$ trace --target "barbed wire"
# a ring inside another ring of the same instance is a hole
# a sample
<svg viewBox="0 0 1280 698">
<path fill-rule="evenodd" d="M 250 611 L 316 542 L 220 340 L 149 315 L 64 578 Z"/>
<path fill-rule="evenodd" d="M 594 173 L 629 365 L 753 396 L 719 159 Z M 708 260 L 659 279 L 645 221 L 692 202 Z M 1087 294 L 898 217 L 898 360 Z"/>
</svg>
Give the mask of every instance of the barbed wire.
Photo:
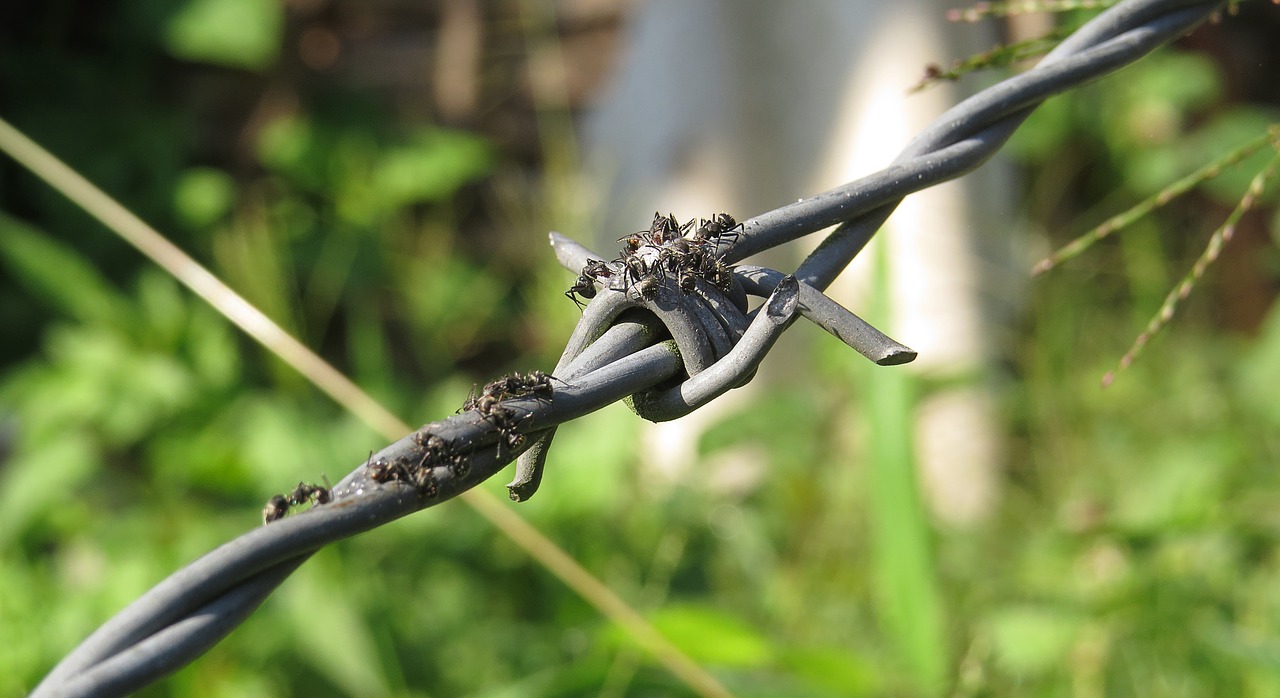
<svg viewBox="0 0 1280 698">
<path fill-rule="evenodd" d="M 485 387 L 464 412 L 425 425 L 371 456 L 327 492 L 327 501 L 257 528 L 225 544 L 168 577 L 100 627 L 67 656 L 38 684 L 32 696 L 110 696 L 134 692 L 193 661 L 247 618 L 273 590 L 320 548 L 447 500 L 483 482 L 519 457 L 515 479 L 508 487 L 513 500 L 524 500 L 536 492 L 555 427 L 625 398 L 640 416 L 656 421 L 679 418 L 750 378 L 779 335 L 799 317 L 807 318 L 877 363 L 890 365 L 911 360 L 914 354 L 821 293 L 861 250 L 905 196 L 972 171 L 993 155 L 1042 100 L 1125 66 L 1184 33 L 1225 4 L 1225 0 L 1125 0 L 1086 23 L 1029 71 L 983 90 L 949 110 L 915 138 L 889 167 L 846 185 L 751 218 L 715 241 L 715 260 L 726 266 L 803 236 L 837 226 L 792 274 L 757 266 L 738 265 L 725 280 L 686 275 L 681 256 L 665 268 L 655 262 L 675 256 L 672 239 L 649 239 L 616 261 L 638 260 L 630 271 L 587 278 L 592 296 L 553 373 L 510 377 Z M 559 262 L 577 274 L 602 257 L 553 232 L 550 242 Z M 766 298 L 756 310 L 747 313 L 746 296 Z"/>
</svg>

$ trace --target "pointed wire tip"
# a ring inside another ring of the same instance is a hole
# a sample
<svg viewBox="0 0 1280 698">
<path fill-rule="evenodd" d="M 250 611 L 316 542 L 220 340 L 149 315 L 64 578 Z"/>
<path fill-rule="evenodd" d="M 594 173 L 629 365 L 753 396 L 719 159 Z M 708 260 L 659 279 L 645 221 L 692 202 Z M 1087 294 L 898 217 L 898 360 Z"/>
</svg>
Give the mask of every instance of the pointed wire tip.
<svg viewBox="0 0 1280 698">
<path fill-rule="evenodd" d="M 891 350 L 880 358 L 875 360 L 876 364 L 882 366 L 889 366 L 900 365 L 912 362 L 917 358 L 919 352 L 905 347 Z"/>
</svg>

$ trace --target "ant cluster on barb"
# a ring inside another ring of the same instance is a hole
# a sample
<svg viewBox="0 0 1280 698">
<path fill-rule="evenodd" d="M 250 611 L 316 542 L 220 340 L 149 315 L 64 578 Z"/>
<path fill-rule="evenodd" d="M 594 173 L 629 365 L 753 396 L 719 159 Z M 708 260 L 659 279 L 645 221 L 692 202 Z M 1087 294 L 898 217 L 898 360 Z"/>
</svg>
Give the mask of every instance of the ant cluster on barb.
<svg viewBox="0 0 1280 698">
<path fill-rule="evenodd" d="M 413 449 L 407 454 L 391 459 L 371 457 L 364 467 L 368 478 L 377 483 L 402 482 L 412 486 L 422 498 L 434 496 L 438 490 L 437 483 L 448 477 L 461 478 L 468 474 L 475 448 L 459 446 L 456 442 L 420 429 L 413 436 Z M 484 385 L 477 391 L 474 386 L 458 412 L 474 411 L 497 430 L 502 445 L 513 451 L 524 445 L 526 436 L 516 431 L 520 421 L 520 412 L 500 403 L 509 400 L 529 397 L 550 401 L 554 395 L 552 385 L 553 377 L 541 371 L 533 371 L 526 374 L 512 373 Z M 263 509 L 264 524 L 282 519 L 292 507 L 304 504 L 321 505 L 333 501 L 329 488 L 300 482 L 291 494 L 272 496 Z"/>
<path fill-rule="evenodd" d="M 541 371 L 535 371 L 525 374 L 513 373 L 486 384 L 477 395 L 474 387 L 463 405 L 461 411 L 474 410 L 497 428 L 506 446 L 512 451 L 519 448 L 524 444 L 525 436 L 515 431 L 518 421 L 516 411 L 499 404 L 503 401 L 517 398 L 528 397 L 549 400 L 554 396 L 551 383 L 553 377 Z"/>
<path fill-rule="evenodd" d="M 408 455 L 389 460 L 381 458 L 370 460 L 366 465 L 366 472 L 372 481 L 382 483 L 391 481 L 404 482 L 411 485 L 425 498 L 436 493 L 435 472 L 436 468 L 446 468 L 449 475 L 462 478 L 469 470 L 470 456 L 457 448 L 454 443 L 434 434 L 420 431 L 413 435 L 414 451 Z"/>
<path fill-rule="evenodd" d="M 582 308 L 581 298 L 590 299 L 596 295 L 598 284 L 620 291 L 635 290 L 641 297 L 651 298 L 660 280 L 669 277 L 675 279 L 677 286 L 687 294 L 694 290 L 699 278 L 726 292 L 732 283 L 731 267 L 724 262 L 724 250 L 735 241 L 741 227 L 730 214 L 717 213 L 709 219 L 699 219 L 680 224 L 673 215 L 656 213 L 649 229 L 618 239 L 625 244 L 619 257 L 611 261 L 589 259 L 577 281 L 564 294 Z"/>
</svg>

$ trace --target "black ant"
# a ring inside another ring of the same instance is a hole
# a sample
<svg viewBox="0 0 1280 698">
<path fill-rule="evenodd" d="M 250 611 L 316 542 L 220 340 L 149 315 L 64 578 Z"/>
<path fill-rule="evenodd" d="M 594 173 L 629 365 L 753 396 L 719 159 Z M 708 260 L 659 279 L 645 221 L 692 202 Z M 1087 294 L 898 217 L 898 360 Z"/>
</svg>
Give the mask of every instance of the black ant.
<svg viewBox="0 0 1280 698">
<path fill-rule="evenodd" d="M 618 290 L 635 290 L 642 299 L 654 299 L 662 278 L 673 278 L 684 293 L 695 291 L 697 278 L 702 278 L 725 292 L 732 286 L 731 270 L 718 252 L 721 243 L 733 244 L 742 226 L 728 213 L 716 213 L 709 219 L 693 219 L 681 224 L 672 213 L 664 215 L 656 211 L 649 229 L 619 238 L 624 245 L 621 255 L 611 262 L 590 259 L 575 283 L 565 294 L 581 308 L 585 305 L 579 298 L 592 299 L 597 293 L 596 283 L 610 279 L 609 286 Z M 491 408 L 497 401 L 485 400 L 483 392 L 473 406 Z"/>
<path fill-rule="evenodd" d="M 418 432 L 413 437 L 414 442 L 422 449 L 422 457 L 417 467 L 428 467 L 452 454 L 454 450 L 453 442 L 444 439 L 434 434 Z"/>
<path fill-rule="evenodd" d="M 263 516 L 264 524 L 273 522 L 284 517 L 291 507 L 309 503 L 316 505 L 328 504 L 331 500 L 331 492 L 328 487 L 300 482 L 288 496 L 278 494 L 271 497 L 263 508 Z"/>
<path fill-rule="evenodd" d="M 553 398 L 552 380 L 561 380 L 538 370 L 525 374 L 515 373 L 497 380 L 490 384 L 493 388 L 494 392 L 503 394 L 508 398 L 521 397 L 530 395 L 542 399 L 549 399 Z"/>
<path fill-rule="evenodd" d="M 421 497 L 432 497 L 436 495 L 438 491 L 437 485 L 432 477 L 430 468 L 418 468 L 412 473 L 412 477 L 408 479 Z"/>
<path fill-rule="evenodd" d="M 732 272 L 730 267 L 724 264 L 723 260 L 719 258 L 715 258 L 708 266 L 704 277 L 722 291 L 727 292 L 732 288 Z"/>
<path fill-rule="evenodd" d="M 738 240 L 738 231 L 743 227 L 730 215 L 724 212 L 715 214 L 710 220 L 701 221 L 699 227 L 695 232 L 695 236 L 703 240 L 715 242 L 715 246 L 718 250 L 721 241 L 731 245 Z"/>
<path fill-rule="evenodd" d="M 519 421 L 516 417 L 517 411 L 497 404 L 484 414 L 484 419 L 492 424 L 498 431 L 508 449 L 513 451 L 521 447 L 525 441 L 525 435 L 515 431 Z"/>
<path fill-rule="evenodd" d="M 647 300 L 653 300 L 656 296 L 660 282 L 658 278 L 651 276 L 643 279 L 632 286 L 641 298 Z"/>
<path fill-rule="evenodd" d="M 449 457 L 447 464 L 453 477 L 458 478 L 464 477 L 469 473 L 470 465 L 470 460 L 465 456 L 460 454 L 456 454 Z"/>
<path fill-rule="evenodd" d="M 695 233 L 697 237 L 706 240 L 718 238 L 724 234 L 729 232 L 739 225 L 731 215 L 722 212 L 714 215 L 711 219 L 702 221 Z"/>
<path fill-rule="evenodd" d="M 282 519 L 286 514 L 290 505 L 288 501 L 284 496 L 278 494 L 272 496 L 265 505 L 262 512 L 264 525 Z"/>
<path fill-rule="evenodd" d="M 311 502 L 318 505 L 327 504 L 331 499 L 331 494 L 329 488 L 303 482 L 299 482 L 297 486 L 289 496 L 288 499 L 289 504 L 296 506 L 304 503 Z"/>
<path fill-rule="evenodd" d="M 656 283 L 644 283 L 654 280 L 654 273 L 661 275 L 662 268 L 659 262 L 651 266 L 649 262 L 637 256 L 630 256 L 621 260 L 624 267 L 624 280 L 627 287 L 639 287 L 640 296 L 647 299 L 653 297 L 653 293 L 656 289 Z"/>
<path fill-rule="evenodd" d="M 462 411 L 477 410 L 483 415 L 489 415 L 500 401 L 530 396 L 549 401 L 553 397 L 552 380 L 559 380 L 541 371 L 535 371 L 525 374 L 513 373 L 486 384 L 481 390 L 480 394 L 476 396 L 474 387 L 462 407 Z"/>
<path fill-rule="evenodd" d="M 696 288 L 696 279 L 700 277 L 689 269 L 680 269 L 677 281 L 679 288 L 686 294 L 693 292 Z"/>
<path fill-rule="evenodd" d="M 438 466 L 448 467 L 452 477 L 463 477 L 469 472 L 470 460 L 468 456 L 461 453 L 453 443 L 433 434 L 419 432 L 414 435 L 414 441 L 425 450 L 418 472 Z"/>
<path fill-rule="evenodd" d="M 390 462 L 382 458 L 379 458 L 366 465 L 366 470 L 371 480 L 378 482 L 385 482 L 395 480 L 408 480 L 406 468 L 399 458 Z"/>
<path fill-rule="evenodd" d="M 436 467 L 447 467 L 452 477 L 463 477 L 469 472 L 470 464 L 469 456 L 460 452 L 450 443 L 439 437 L 433 435 L 428 437 L 429 444 L 417 473 Z"/>
<path fill-rule="evenodd" d="M 654 219 L 649 231 L 649 243 L 658 246 L 664 245 L 677 237 L 685 235 L 692 226 L 693 220 L 683 224 L 679 224 L 673 213 L 663 216 L 659 213 L 655 213 Z"/>
<path fill-rule="evenodd" d="M 602 260 L 589 259 L 577 280 L 564 294 L 581 308 L 584 304 L 578 299 L 578 295 L 588 300 L 594 298 L 597 293 L 595 283 L 602 279 L 607 279 L 613 276 L 615 271 L 611 264 Z"/>
</svg>

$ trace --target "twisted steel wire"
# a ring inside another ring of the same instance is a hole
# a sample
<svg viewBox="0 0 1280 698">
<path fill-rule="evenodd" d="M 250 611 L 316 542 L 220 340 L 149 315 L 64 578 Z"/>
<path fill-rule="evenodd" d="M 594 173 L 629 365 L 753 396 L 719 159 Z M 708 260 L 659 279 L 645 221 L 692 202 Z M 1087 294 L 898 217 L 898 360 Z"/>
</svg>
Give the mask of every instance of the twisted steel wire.
<svg viewBox="0 0 1280 698">
<path fill-rule="evenodd" d="M 222 639 L 318 549 L 449 499 L 491 477 L 520 455 L 512 499 L 526 498 L 535 489 L 554 427 L 626 397 L 643 417 L 666 420 L 686 413 L 748 378 L 779 336 L 798 316 L 806 317 L 879 363 L 901 363 L 914 355 L 821 294 L 865 245 L 906 195 L 965 174 L 990 158 L 1043 99 L 1111 73 L 1186 32 L 1224 4 L 1226 0 L 1125 0 L 1079 28 L 1033 69 L 979 92 L 946 112 L 914 139 L 889 167 L 854 182 L 749 219 L 724 253 L 729 264 L 819 230 L 838 225 L 792 275 L 761 267 L 738 266 L 733 273 L 733 294 L 701 286 L 687 297 L 666 287 L 647 300 L 630 289 L 604 289 L 588 306 L 554 374 L 558 379 L 547 394 L 518 396 L 499 403 L 515 417 L 505 424 L 475 409 L 428 424 L 378 452 L 332 488 L 332 501 L 255 529 L 219 547 L 164 580 L 100 627 L 57 665 L 36 688 L 32 696 L 109 696 L 133 692 L 181 668 Z M 426 460 L 424 445 L 433 436 L 467 454 L 468 468 L 429 468 L 422 484 L 372 478 L 371 464 Z M 585 248 L 553 233 L 552 247 L 561 263 L 578 272 L 592 256 Z M 739 293 L 768 298 L 750 315 L 731 297 Z"/>
</svg>

